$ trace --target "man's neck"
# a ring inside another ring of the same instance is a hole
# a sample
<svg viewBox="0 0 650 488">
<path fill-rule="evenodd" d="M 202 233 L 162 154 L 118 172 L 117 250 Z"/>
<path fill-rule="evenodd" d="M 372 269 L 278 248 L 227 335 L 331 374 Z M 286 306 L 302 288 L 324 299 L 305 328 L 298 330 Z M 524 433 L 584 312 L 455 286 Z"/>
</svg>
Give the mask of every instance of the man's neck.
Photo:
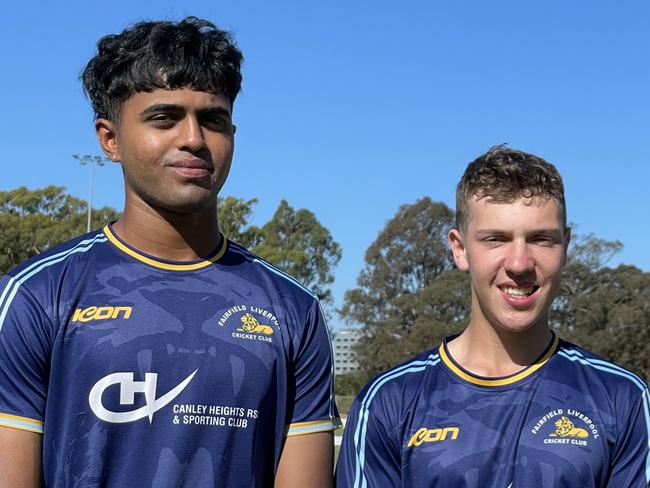
<svg viewBox="0 0 650 488">
<path fill-rule="evenodd" d="M 122 240 L 139 251 L 163 259 L 175 261 L 190 261 L 207 257 L 216 250 L 221 238 L 218 228 L 216 210 L 202 213 L 184 214 L 179 214 L 163 211 L 158 211 L 144 205 L 127 205 L 121 218 L 113 225 L 113 229 Z"/>
<path fill-rule="evenodd" d="M 488 377 L 496 377 L 507 376 L 518 372 L 534 363 L 542 354 L 550 344 L 553 335 L 546 324 L 539 324 L 524 331 L 517 332 L 497 330 L 490 326 L 484 328 L 471 323 L 463 333 L 448 344 L 449 353 L 457 363 L 467 370 L 479 376 Z"/>
</svg>

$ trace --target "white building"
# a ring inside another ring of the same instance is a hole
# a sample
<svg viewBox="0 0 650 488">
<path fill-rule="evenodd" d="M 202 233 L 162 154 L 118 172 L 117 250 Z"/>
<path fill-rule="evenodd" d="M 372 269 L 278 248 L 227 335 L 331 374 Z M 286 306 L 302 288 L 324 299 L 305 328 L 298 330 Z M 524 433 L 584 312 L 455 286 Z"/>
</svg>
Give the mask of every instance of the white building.
<svg viewBox="0 0 650 488">
<path fill-rule="evenodd" d="M 332 333 L 332 341 L 335 370 L 335 374 L 343 374 L 358 370 L 358 364 L 355 359 L 352 346 L 357 343 L 362 334 L 359 330 L 351 329 L 344 329 Z"/>
</svg>

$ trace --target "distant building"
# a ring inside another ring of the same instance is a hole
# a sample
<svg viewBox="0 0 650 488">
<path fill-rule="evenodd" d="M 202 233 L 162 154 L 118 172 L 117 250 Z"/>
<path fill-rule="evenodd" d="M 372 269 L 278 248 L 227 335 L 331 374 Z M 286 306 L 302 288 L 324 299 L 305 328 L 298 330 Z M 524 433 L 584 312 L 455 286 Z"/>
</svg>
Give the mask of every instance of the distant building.
<svg viewBox="0 0 650 488">
<path fill-rule="evenodd" d="M 359 366 L 354 357 L 354 353 L 352 348 L 359 340 L 361 336 L 361 332 L 359 330 L 351 329 L 344 329 L 333 333 L 332 338 L 333 352 L 334 356 L 335 374 L 342 374 L 352 372 L 357 370 Z"/>
</svg>

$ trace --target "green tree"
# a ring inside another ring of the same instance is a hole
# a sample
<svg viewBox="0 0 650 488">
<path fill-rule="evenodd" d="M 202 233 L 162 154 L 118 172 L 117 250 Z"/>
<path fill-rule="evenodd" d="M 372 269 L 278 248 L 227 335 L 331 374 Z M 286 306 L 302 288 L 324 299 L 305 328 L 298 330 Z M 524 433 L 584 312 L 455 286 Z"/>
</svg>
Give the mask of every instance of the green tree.
<svg viewBox="0 0 650 488">
<path fill-rule="evenodd" d="M 575 326 L 565 334 L 566 338 L 631 370 L 650 380 L 650 274 L 630 265 L 620 265 L 613 269 L 605 267 L 595 272 L 592 279 L 593 285 L 591 293 L 579 295 L 575 299 L 575 307 L 578 311 Z"/>
<path fill-rule="evenodd" d="M 32 190 L 22 187 L 0 193 L 0 274 L 4 274 L 13 267 L 28 258 L 64 241 L 86 232 L 87 207 L 86 202 L 66 194 L 65 189 L 57 186 L 49 186 L 41 189 Z M 118 212 L 108 206 L 98 209 L 93 209 L 92 224 L 95 228 L 119 217 Z"/>
<path fill-rule="evenodd" d="M 337 374 L 335 378 L 335 392 L 337 396 L 345 396 L 352 397 L 357 395 L 363 387 L 367 380 L 364 374 L 360 371 L 354 371 L 345 373 Z"/>
<path fill-rule="evenodd" d="M 553 326 L 562 330 L 574 328 L 578 320 L 579 311 L 576 307 L 576 299 L 581 296 L 590 296 L 596 284 L 595 279 L 595 273 L 608 263 L 623 247 L 621 241 L 612 241 L 601 239 L 591 233 L 586 235 L 574 234 L 569 249 L 567 263 L 563 271 L 562 283 L 559 295 L 553 303 L 551 321 Z"/>
<path fill-rule="evenodd" d="M 272 218 L 258 231 L 254 231 L 257 241 L 252 248 L 253 252 L 296 278 L 317 294 L 324 303 L 331 303 L 332 298 L 329 286 L 334 282 L 333 268 L 338 264 L 341 257 L 341 250 L 339 245 L 332 237 L 329 231 L 323 227 L 311 211 L 304 209 L 294 210 L 286 201 L 282 200 Z"/>
<path fill-rule="evenodd" d="M 259 201 L 255 198 L 248 200 L 240 199 L 232 196 L 224 197 L 218 196 L 218 215 L 219 227 L 221 231 L 225 236 L 247 248 L 253 248 L 261 240 L 261 231 L 258 227 L 248 224 L 253 213 L 253 206 Z"/>
<path fill-rule="evenodd" d="M 294 210 L 285 200 L 281 201 L 271 220 L 260 228 L 249 224 L 257 199 L 246 200 L 233 197 L 220 198 L 218 203 L 219 213 L 219 224 L 224 235 L 248 248 L 265 260 L 290 274 L 314 292 L 326 306 L 331 304 L 332 298 L 330 286 L 334 280 L 333 271 L 341 257 L 341 250 L 339 245 L 332 237 L 328 229 L 321 225 L 313 213 L 305 209 Z"/>
<path fill-rule="evenodd" d="M 599 238 L 592 233 L 585 235 L 575 234 L 572 238 L 568 259 L 569 264 L 574 263 L 580 263 L 592 270 L 596 270 L 601 268 L 607 264 L 611 259 L 623 249 L 623 245 L 619 240 L 611 241 Z M 571 224 L 574 229 L 576 224 Z"/>
<path fill-rule="evenodd" d="M 402 205 L 395 216 L 387 222 L 384 228 L 366 252 L 365 265 L 358 278 L 357 287 L 347 292 L 340 315 L 348 321 L 362 325 L 363 336 L 356 348 L 357 359 L 366 378 L 436 344 L 443 336 L 462 328 L 467 323 L 469 300 L 469 289 L 467 277 L 455 269 L 447 245 L 447 235 L 453 221 L 454 214 L 444 203 L 434 202 L 426 196 L 411 205 Z"/>
</svg>

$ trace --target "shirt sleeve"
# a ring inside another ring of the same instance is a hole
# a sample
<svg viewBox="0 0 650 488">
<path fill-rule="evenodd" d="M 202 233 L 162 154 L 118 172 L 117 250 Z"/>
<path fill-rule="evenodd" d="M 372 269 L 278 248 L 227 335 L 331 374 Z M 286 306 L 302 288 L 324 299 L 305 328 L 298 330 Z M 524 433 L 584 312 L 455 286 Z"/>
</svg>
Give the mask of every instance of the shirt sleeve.
<svg viewBox="0 0 650 488">
<path fill-rule="evenodd" d="M 334 397 L 333 366 L 330 336 L 318 299 L 314 299 L 306 320 L 304 331 L 297 345 L 293 368 L 294 372 L 294 395 L 293 410 L 287 435 L 291 436 L 338 429 L 340 423 Z"/>
<path fill-rule="evenodd" d="M 633 488 L 645 488 L 650 487 L 650 395 L 647 386 L 632 406 L 631 410 L 627 410 L 621 413 L 618 424 L 622 426 L 619 437 L 614 449 L 612 459 L 611 474 L 608 486 L 623 486 Z"/>
<path fill-rule="evenodd" d="M 0 426 L 42 433 L 49 367 L 51 323 L 35 297 L 21 285 L 20 281 L 10 276 L 4 276 L 0 281 Z"/>
<path fill-rule="evenodd" d="M 363 405 L 364 394 L 368 389 L 364 390 L 354 401 L 347 420 L 336 469 L 336 484 L 337 488 L 359 487 L 380 488 L 401 487 L 401 456 L 400 447 L 396 445 L 389 430 L 372 411 Z"/>
</svg>

